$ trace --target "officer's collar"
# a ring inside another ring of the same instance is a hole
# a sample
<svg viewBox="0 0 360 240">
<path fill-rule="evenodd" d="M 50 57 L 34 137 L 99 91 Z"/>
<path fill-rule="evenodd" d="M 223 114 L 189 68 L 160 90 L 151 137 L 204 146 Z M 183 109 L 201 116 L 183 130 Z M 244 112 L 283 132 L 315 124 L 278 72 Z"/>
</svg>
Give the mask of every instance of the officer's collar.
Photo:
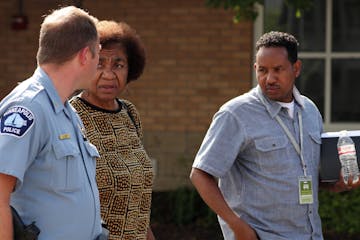
<svg viewBox="0 0 360 240">
<path fill-rule="evenodd" d="M 36 71 L 35 71 L 34 75 L 39 83 L 44 86 L 45 91 L 46 91 L 49 98 L 54 111 L 56 114 L 60 112 L 64 109 L 64 104 L 61 99 L 51 79 L 41 67 L 37 67 Z"/>
</svg>

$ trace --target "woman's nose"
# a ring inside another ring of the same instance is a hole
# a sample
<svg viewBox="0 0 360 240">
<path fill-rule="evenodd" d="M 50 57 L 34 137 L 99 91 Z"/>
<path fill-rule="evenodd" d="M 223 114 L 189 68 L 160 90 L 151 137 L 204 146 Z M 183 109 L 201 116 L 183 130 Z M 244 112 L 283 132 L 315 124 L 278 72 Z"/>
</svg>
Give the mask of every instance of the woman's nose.
<svg viewBox="0 0 360 240">
<path fill-rule="evenodd" d="M 116 76 L 114 72 L 113 72 L 111 68 L 105 68 L 101 71 L 103 72 L 102 77 L 106 79 L 112 79 Z"/>
</svg>

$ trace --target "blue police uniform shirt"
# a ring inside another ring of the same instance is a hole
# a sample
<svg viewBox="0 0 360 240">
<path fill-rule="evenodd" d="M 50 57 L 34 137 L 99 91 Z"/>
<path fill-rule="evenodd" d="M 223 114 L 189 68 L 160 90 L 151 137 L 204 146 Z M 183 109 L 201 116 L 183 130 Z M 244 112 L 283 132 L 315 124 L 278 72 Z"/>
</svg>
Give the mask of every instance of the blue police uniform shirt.
<svg viewBox="0 0 360 240">
<path fill-rule="evenodd" d="M 95 158 L 99 156 L 95 147 L 86 140 L 81 120 L 67 101 L 63 104 L 50 79 L 39 66 L 33 76 L 20 84 L 7 96 L 0 102 L 0 172 L 17 177 L 16 187 L 11 196 L 11 205 L 17 209 L 25 224 L 29 224 L 34 221 L 41 231 L 38 240 L 93 240 L 101 233 L 100 205 L 95 176 L 96 168 Z"/>
<path fill-rule="evenodd" d="M 299 122 L 297 117 L 291 118 L 286 111 L 278 103 L 265 98 L 259 86 L 247 93 L 235 98 L 224 104 L 216 114 L 197 154 L 193 166 L 219 178 L 219 187 L 226 201 L 232 209 L 256 231 L 260 239 L 273 240 L 301 240 L 308 239 L 319 240 L 323 239 L 320 218 L 318 214 L 318 184 L 322 122 L 321 116 L 317 108 L 308 98 L 301 96 L 295 87 L 293 92 L 295 97 L 294 116 L 297 116 L 297 111 L 302 111 L 303 133 L 303 154 L 307 167 L 307 174 L 312 176 L 314 200 L 313 204 L 299 204 L 299 177 L 304 176 L 300 157 L 293 146 L 282 128 L 275 119 L 276 114 L 280 117 L 295 138 L 299 142 Z M 223 220 L 219 218 L 225 240 L 235 240 L 233 232 Z M 261 102 L 261 97 L 265 104 Z"/>
</svg>

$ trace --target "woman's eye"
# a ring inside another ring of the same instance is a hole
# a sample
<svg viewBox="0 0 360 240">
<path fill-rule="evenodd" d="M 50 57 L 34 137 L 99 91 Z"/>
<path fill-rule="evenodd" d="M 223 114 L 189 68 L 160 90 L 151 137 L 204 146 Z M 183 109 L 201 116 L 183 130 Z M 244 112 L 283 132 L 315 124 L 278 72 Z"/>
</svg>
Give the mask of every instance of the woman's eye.
<svg viewBox="0 0 360 240">
<path fill-rule="evenodd" d="M 113 67 L 116 69 L 120 70 L 125 68 L 126 66 L 126 64 L 117 64 Z"/>
</svg>

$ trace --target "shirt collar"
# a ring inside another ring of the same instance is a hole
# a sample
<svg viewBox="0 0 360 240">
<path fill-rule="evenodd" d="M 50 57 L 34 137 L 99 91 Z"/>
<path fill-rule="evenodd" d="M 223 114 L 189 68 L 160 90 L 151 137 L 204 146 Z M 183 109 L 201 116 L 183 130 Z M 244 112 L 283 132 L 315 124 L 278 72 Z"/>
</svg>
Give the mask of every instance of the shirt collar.
<svg viewBox="0 0 360 240">
<path fill-rule="evenodd" d="M 269 113 L 272 118 L 273 118 L 278 114 L 281 109 L 281 105 L 279 104 L 275 101 L 269 99 L 268 97 L 263 94 L 261 89 L 259 85 L 257 85 L 256 90 L 259 97 L 262 103 L 263 102 L 264 104 L 266 109 Z M 304 107 L 304 100 L 303 100 L 301 95 L 297 88 L 294 85 L 293 90 L 293 95 L 296 103 L 302 108 Z"/>
<path fill-rule="evenodd" d="M 64 110 L 65 106 L 61 100 L 61 99 L 51 79 L 41 67 L 37 67 L 35 71 L 34 76 L 36 77 L 36 81 L 40 83 L 44 88 L 49 98 L 54 111 L 56 114 Z"/>
</svg>

